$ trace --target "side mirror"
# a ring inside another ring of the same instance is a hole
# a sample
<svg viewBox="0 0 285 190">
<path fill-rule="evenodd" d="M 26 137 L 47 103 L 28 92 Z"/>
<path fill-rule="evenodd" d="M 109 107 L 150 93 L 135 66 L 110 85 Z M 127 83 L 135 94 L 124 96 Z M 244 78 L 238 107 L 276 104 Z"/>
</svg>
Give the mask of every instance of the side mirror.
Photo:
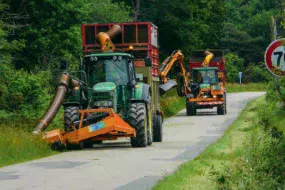
<svg viewBox="0 0 285 190">
<path fill-rule="evenodd" d="M 62 60 L 61 63 L 60 69 L 63 70 L 67 70 L 68 69 L 68 65 L 66 60 Z"/>
<path fill-rule="evenodd" d="M 151 67 L 152 65 L 152 61 L 150 57 L 146 57 L 145 60 L 145 66 L 147 67 Z"/>
</svg>

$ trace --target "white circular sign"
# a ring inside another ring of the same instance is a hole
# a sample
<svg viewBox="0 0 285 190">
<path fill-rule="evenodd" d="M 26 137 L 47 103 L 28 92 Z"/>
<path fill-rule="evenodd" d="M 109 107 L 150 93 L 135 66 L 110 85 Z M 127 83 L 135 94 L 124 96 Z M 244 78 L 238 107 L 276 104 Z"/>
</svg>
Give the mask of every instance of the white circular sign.
<svg viewBox="0 0 285 190">
<path fill-rule="evenodd" d="M 269 45 L 265 53 L 265 63 L 268 70 L 273 74 L 279 76 L 285 76 L 285 39 L 278 39 L 280 40 L 276 40 Z"/>
</svg>

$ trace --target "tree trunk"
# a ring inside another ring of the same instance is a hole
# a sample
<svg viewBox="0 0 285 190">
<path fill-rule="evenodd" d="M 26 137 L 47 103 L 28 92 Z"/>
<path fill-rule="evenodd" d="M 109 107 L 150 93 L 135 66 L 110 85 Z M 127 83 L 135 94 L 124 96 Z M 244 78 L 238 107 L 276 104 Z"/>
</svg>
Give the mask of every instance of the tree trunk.
<svg viewBox="0 0 285 190">
<path fill-rule="evenodd" d="M 131 0 L 132 5 L 133 9 L 133 15 L 134 13 L 133 20 L 135 22 L 136 22 L 138 18 L 140 5 L 140 0 Z"/>
</svg>

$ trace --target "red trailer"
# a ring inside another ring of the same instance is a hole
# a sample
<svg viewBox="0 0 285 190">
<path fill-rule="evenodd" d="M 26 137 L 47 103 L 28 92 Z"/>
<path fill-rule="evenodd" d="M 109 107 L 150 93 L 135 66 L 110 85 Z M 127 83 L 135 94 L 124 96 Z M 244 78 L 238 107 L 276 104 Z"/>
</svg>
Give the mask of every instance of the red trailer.
<svg viewBox="0 0 285 190">
<path fill-rule="evenodd" d="M 116 48 L 116 52 L 127 52 L 130 50 L 130 46 L 133 47 L 133 51 L 135 52 L 135 67 L 145 67 L 145 57 L 149 57 L 152 61 L 152 74 L 155 78 L 159 76 L 159 63 L 158 40 L 158 28 L 153 23 L 149 22 L 126 22 L 125 23 L 88 24 L 82 24 L 81 28 L 82 32 L 82 36 L 83 50 L 85 55 L 96 52 L 100 52 L 101 48 L 100 43 L 97 42 L 95 37 L 98 33 L 107 31 L 115 24 L 121 25 L 122 30 L 121 34 L 115 37 L 112 41 Z"/>
</svg>

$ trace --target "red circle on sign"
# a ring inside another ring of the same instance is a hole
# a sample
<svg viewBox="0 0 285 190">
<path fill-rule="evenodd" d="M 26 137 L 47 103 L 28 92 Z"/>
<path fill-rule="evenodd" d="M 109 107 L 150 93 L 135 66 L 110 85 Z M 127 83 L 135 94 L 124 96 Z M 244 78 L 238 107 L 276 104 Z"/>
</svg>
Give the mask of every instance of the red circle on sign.
<svg viewBox="0 0 285 190">
<path fill-rule="evenodd" d="M 285 59 L 285 39 L 279 39 L 274 41 L 267 47 L 265 54 L 265 64 L 268 70 L 273 74 L 277 76 L 285 76 L 285 70 L 281 69 L 277 66 L 280 66 L 280 63 L 281 59 L 284 63 Z M 279 52 L 275 52 L 279 47 L 284 46 L 284 50 Z M 277 62 L 279 63 L 275 63 L 276 61 L 276 59 L 272 60 L 273 55 L 274 56 L 277 56 Z M 285 68 L 284 65 L 283 67 Z"/>
</svg>

